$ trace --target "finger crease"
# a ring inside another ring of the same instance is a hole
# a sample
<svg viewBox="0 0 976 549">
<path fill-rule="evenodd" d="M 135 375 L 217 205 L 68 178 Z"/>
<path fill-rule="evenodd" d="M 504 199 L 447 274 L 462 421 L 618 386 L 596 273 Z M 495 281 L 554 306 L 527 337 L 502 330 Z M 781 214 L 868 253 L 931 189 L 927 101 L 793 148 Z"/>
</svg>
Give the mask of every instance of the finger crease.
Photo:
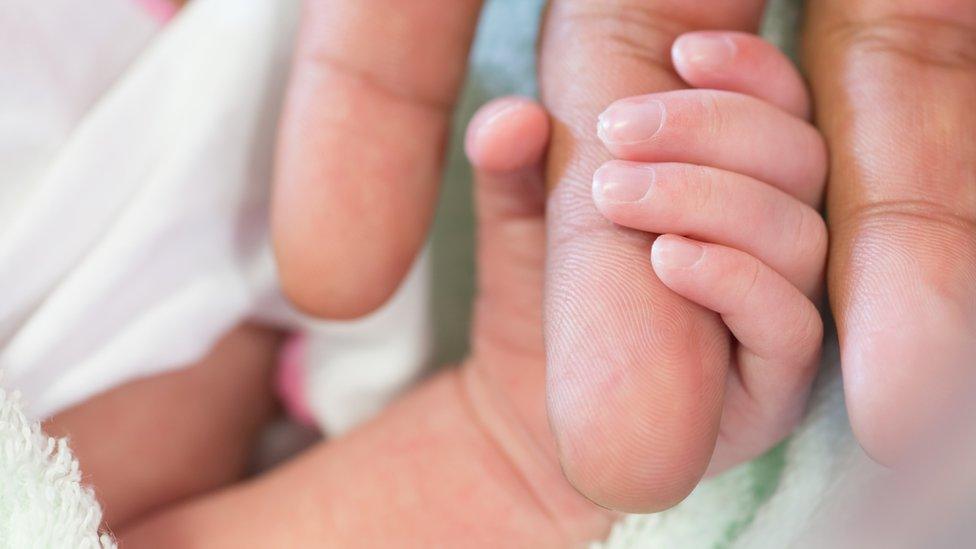
<svg viewBox="0 0 976 549">
<path fill-rule="evenodd" d="M 350 78 L 367 89 L 395 101 L 409 104 L 440 115 L 449 115 L 453 110 L 453 102 L 440 97 L 434 97 L 410 90 L 405 87 L 391 84 L 388 79 L 382 78 L 372 72 L 348 63 L 324 52 L 315 52 L 303 60 L 304 62 L 325 73 L 334 73 Z"/>
</svg>

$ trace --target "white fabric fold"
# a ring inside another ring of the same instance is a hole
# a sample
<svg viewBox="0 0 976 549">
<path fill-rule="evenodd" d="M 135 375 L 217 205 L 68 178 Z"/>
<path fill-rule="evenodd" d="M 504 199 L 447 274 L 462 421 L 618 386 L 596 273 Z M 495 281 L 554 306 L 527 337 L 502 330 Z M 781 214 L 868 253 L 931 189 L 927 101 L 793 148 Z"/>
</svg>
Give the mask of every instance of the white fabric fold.
<svg viewBox="0 0 976 549">
<path fill-rule="evenodd" d="M 2 61 L 21 68 L 21 81 L 9 83 L 20 102 L 0 103 L 0 120 L 16 122 L 0 127 L 0 144 L 16 144 L 34 122 L 38 144 L 30 166 L 24 160 L 24 147 L 4 146 L 0 163 L 0 365 L 9 386 L 22 391 L 29 414 L 41 418 L 129 380 L 184 366 L 203 356 L 218 338 L 247 318 L 272 319 L 292 327 L 314 327 L 312 337 L 329 349 L 324 360 L 363 352 L 348 338 L 346 325 L 308 321 L 282 304 L 267 231 L 273 143 L 299 12 L 298 0 L 196 0 L 162 30 L 130 2 L 80 6 L 67 0 L 45 0 L 41 8 L 32 0 L 11 0 L 0 21 L 30 17 L 34 26 Z M 370 394 L 382 401 L 417 372 L 427 351 L 426 301 L 399 300 L 407 304 L 384 316 L 413 329 L 400 331 L 368 324 L 363 342 L 404 351 L 379 366 L 395 375 L 371 381 Z M 349 365 L 351 384 L 360 394 L 363 380 L 356 370 L 375 367 L 368 360 Z M 403 291 L 424 293 L 428 280 L 420 278 Z M 342 376 L 332 376 L 330 394 L 343 392 Z M 62 82 L 44 75 L 54 72 L 77 75 Z"/>
</svg>

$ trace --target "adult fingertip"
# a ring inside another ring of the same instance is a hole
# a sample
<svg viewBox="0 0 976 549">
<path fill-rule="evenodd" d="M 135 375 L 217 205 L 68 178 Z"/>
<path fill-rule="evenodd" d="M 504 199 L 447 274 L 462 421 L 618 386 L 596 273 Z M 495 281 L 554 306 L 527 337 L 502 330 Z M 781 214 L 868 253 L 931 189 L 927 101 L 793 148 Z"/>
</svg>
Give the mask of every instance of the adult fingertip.
<svg viewBox="0 0 976 549">
<path fill-rule="evenodd" d="M 409 261 L 403 261 L 402 266 L 387 260 L 381 268 L 377 269 L 375 263 L 355 262 L 359 265 L 345 265 L 349 270 L 333 267 L 315 268 L 314 275 L 308 269 L 292 268 L 289 263 L 279 267 L 282 293 L 289 303 L 300 312 L 316 318 L 345 321 L 354 320 L 371 314 L 384 305 L 395 293 L 409 266 Z M 361 273 L 358 277 L 349 273 Z M 332 280 L 325 284 L 324 280 Z"/>
<path fill-rule="evenodd" d="M 941 314 L 922 314 L 917 314 L 914 322 L 899 327 L 857 326 L 846 334 L 842 348 L 842 361 L 848 410 L 852 429 L 861 446 L 872 459 L 886 466 L 897 467 L 946 442 L 942 437 L 949 436 L 954 421 L 973 406 L 972 392 L 976 385 L 971 366 L 976 362 L 976 341 L 963 320 Z"/>
<path fill-rule="evenodd" d="M 279 222 L 273 231 L 275 260 L 282 294 L 298 311 L 313 317 L 334 320 L 352 320 L 368 315 L 383 306 L 395 293 L 417 258 L 412 251 L 423 246 L 422 240 L 405 247 L 393 240 L 370 238 L 362 234 L 351 233 L 348 237 L 323 239 L 296 223 Z"/>
<path fill-rule="evenodd" d="M 603 433 L 588 432 L 593 426 L 562 424 L 556 427 L 560 462 L 565 477 L 578 492 L 592 502 L 607 509 L 630 513 L 649 513 L 663 511 L 676 505 L 686 498 L 700 481 L 707 467 L 709 452 L 696 450 L 697 445 L 686 445 L 674 440 L 672 444 L 661 444 L 653 457 L 641 459 L 636 455 L 620 455 L 619 451 L 628 446 L 598 444 Z"/>
</svg>

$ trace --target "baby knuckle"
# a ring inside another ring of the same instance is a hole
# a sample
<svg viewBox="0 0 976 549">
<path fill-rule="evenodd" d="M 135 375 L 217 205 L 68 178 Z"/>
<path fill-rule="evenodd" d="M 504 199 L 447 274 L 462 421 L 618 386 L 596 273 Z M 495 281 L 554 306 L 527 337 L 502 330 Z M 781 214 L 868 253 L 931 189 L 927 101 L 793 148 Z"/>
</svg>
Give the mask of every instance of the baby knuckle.
<svg viewBox="0 0 976 549">
<path fill-rule="evenodd" d="M 693 129 L 697 139 L 717 140 L 722 137 L 728 124 L 729 109 L 724 107 L 722 99 L 727 93 L 711 90 L 695 90 L 692 94 L 693 99 L 688 106 L 688 129 Z"/>
<path fill-rule="evenodd" d="M 823 323 L 818 311 L 813 307 L 811 303 L 803 312 L 796 323 L 795 329 L 791 338 L 791 344 L 792 352 L 802 356 L 804 362 L 809 362 L 808 357 L 819 350 L 823 337 Z"/>
<path fill-rule="evenodd" d="M 735 295 L 734 301 L 739 309 L 745 308 L 747 303 L 752 301 L 756 291 L 760 289 L 759 284 L 762 272 L 762 268 L 760 262 L 749 255 L 743 262 L 742 266 L 743 270 L 741 274 Z"/>
<path fill-rule="evenodd" d="M 811 208 L 805 206 L 797 208 L 796 219 L 797 217 L 794 239 L 797 257 L 806 261 L 813 261 L 819 264 L 823 262 L 828 251 L 829 233 L 825 221 L 821 215 Z"/>
<path fill-rule="evenodd" d="M 658 170 L 665 177 L 660 177 L 655 192 L 655 199 L 649 203 L 649 207 L 653 208 L 655 221 L 668 228 L 667 231 L 679 229 L 706 211 L 709 204 L 711 191 L 708 179 L 707 170 L 699 166 L 687 165 L 681 165 L 673 169 Z"/>
<path fill-rule="evenodd" d="M 724 202 L 717 199 L 717 178 L 714 171 L 702 166 L 694 166 L 690 168 L 688 176 L 685 180 L 687 183 L 686 195 L 688 203 L 688 208 L 698 212 L 708 212 L 713 210 L 716 204 L 720 205 Z"/>
</svg>

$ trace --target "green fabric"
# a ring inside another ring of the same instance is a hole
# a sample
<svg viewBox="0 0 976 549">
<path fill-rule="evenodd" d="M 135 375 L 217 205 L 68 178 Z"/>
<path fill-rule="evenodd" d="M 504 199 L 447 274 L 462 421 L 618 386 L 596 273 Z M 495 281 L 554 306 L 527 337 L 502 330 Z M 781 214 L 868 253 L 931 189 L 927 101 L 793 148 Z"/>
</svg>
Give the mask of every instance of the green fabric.
<svg viewBox="0 0 976 549">
<path fill-rule="evenodd" d="M 746 499 L 742 507 L 744 511 L 740 516 L 730 521 L 722 536 L 714 545 L 717 549 L 727 547 L 729 542 L 736 539 L 741 532 L 751 523 L 755 517 L 760 505 L 768 499 L 778 486 L 785 463 L 784 443 L 777 446 L 759 458 L 745 464 L 747 478 L 751 481 L 746 491 L 743 495 Z"/>
</svg>

